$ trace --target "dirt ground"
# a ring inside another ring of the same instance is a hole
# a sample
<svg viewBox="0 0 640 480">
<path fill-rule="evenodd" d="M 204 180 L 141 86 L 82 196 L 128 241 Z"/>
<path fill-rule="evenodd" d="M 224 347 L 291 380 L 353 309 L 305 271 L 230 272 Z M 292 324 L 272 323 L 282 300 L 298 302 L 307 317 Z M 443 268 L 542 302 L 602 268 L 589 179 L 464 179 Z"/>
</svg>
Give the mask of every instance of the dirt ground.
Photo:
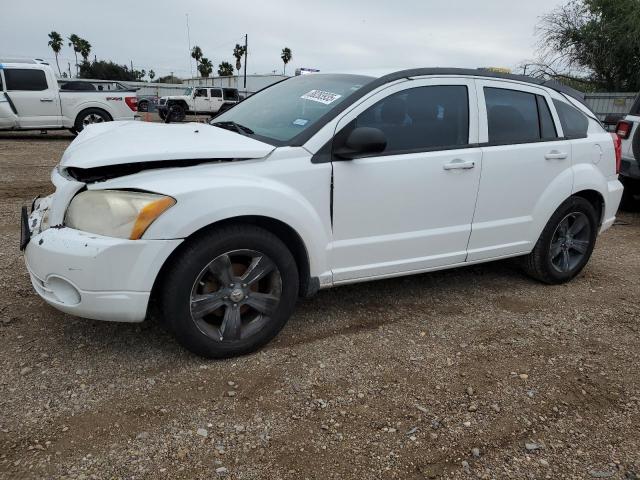
<svg viewBox="0 0 640 480">
<path fill-rule="evenodd" d="M 37 194 L 50 193 L 49 173 L 72 138 L 67 134 L 0 134 L 0 478 L 153 479 L 393 479 L 457 478 L 574 479 L 595 478 L 638 479 L 640 470 L 640 214 L 621 213 L 620 222 L 600 238 L 591 262 L 578 279 L 564 286 L 546 286 L 524 277 L 511 261 L 338 288 L 301 302 L 295 315 L 276 340 L 257 354 L 225 361 L 205 361 L 186 352 L 157 324 L 111 324 L 74 318 L 48 307 L 32 290 L 19 249 L 19 207 Z"/>
</svg>

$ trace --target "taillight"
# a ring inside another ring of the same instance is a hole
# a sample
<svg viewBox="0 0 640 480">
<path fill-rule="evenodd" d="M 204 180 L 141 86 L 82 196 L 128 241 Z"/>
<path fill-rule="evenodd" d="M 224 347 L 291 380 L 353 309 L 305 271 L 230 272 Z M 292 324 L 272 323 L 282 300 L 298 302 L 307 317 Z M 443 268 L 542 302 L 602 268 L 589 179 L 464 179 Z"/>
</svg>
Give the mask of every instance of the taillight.
<svg viewBox="0 0 640 480">
<path fill-rule="evenodd" d="M 611 133 L 612 138 L 613 138 L 615 154 L 616 162 L 616 174 L 619 174 L 621 165 L 622 153 L 622 144 L 620 136 L 616 133 Z"/>
<path fill-rule="evenodd" d="M 619 121 L 617 124 L 616 129 L 616 133 L 621 139 L 625 139 L 629 138 L 630 135 L 633 127 L 633 123 L 628 121 Z"/>
<path fill-rule="evenodd" d="M 125 97 L 125 102 L 129 108 L 133 111 L 137 111 L 137 97 Z"/>
</svg>

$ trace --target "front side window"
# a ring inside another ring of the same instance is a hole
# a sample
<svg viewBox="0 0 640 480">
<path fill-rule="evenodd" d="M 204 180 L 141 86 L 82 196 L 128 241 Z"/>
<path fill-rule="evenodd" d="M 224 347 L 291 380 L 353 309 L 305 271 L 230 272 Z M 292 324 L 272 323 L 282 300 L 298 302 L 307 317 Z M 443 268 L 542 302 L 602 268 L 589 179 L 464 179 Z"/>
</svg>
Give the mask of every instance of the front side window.
<svg viewBox="0 0 640 480">
<path fill-rule="evenodd" d="M 43 70 L 27 69 L 4 69 L 7 91 L 43 91 L 48 89 L 46 78 L 45 74 Z"/>
<path fill-rule="evenodd" d="M 277 145 L 285 145 L 292 142 L 294 138 L 316 125 L 322 124 L 322 118 L 329 115 L 352 95 L 374 79 L 368 76 L 341 74 L 313 74 L 289 78 L 252 95 L 226 112 L 216 117 L 215 123 L 234 122 L 250 129 L 258 136 Z"/>
<path fill-rule="evenodd" d="M 412 151 L 442 149 L 467 145 L 469 141 L 469 104 L 467 87 L 458 85 L 449 86 L 443 85 L 411 88 L 394 94 L 378 102 L 358 116 L 355 122 L 355 127 L 371 127 L 382 130 L 388 143 L 382 155 L 395 154 Z"/>
<path fill-rule="evenodd" d="M 583 138 L 587 137 L 587 132 L 589 123 L 586 116 L 576 108 L 562 101 L 554 99 L 553 101 L 560 119 L 564 135 L 567 138 Z"/>
<path fill-rule="evenodd" d="M 203 89 L 196 89 L 195 96 L 196 97 L 207 97 L 207 89 L 201 88 Z"/>
</svg>

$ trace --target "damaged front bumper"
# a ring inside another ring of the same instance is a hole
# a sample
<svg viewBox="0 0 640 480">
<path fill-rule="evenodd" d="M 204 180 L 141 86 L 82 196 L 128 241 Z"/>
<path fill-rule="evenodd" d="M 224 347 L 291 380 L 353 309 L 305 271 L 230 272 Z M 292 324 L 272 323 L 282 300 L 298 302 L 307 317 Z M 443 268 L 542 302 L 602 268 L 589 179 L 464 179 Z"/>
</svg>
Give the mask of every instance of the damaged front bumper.
<svg viewBox="0 0 640 480">
<path fill-rule="evenodd" d="M 162 265 L 182 240 L 128 240 L 97 235 L 57 225 L 48 226 L 52 196 L 34 201 L 32 212 L 25 221 L 29 238 L 24 250 L 26 264 L 34 289 L 48 303 L 63 312 L 91 319 L 127 322 L 139 322 L 145 319 L 151 290 Z"/>
</svg>

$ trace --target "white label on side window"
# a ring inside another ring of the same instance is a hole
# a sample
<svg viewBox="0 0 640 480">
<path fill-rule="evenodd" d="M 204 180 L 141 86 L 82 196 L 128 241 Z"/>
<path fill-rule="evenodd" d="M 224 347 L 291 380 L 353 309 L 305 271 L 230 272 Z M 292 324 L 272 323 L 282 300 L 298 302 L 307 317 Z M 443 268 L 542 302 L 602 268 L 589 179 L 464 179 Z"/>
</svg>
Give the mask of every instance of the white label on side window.
<svg viewBox="0 0 640 480">
<path fill-rule="evenodd" d="M 328 105 L 341 97 L 342 95 L 330 92 L 318 90 L 313 90 L 301 96 L 300 98 L 304 99 L 318 102 L 323 104 Z"/>
</svg>

